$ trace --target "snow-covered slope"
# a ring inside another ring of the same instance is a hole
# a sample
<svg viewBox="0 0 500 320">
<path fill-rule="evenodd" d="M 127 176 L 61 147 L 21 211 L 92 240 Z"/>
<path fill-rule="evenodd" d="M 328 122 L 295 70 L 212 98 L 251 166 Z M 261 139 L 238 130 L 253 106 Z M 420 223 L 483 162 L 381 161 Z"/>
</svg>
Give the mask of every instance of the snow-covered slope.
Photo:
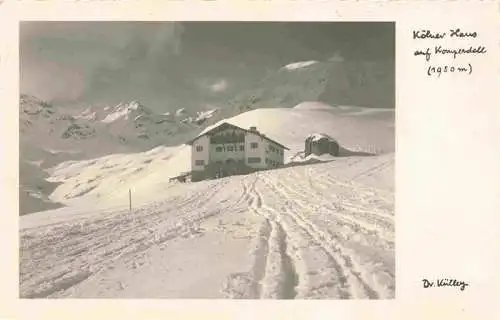
<svg viewBox="0 0 500 320">
<path fill-rule="evenodd" d="M 247 128 L 254 125 L 264 134 L 286 145 L 291 149 L 286 156 L 295 160 L 303 149 L 305 138 L 316 131 L 334 137 L 344 149 L 341 157 L 321 160 L 327 162 L 316 164 L 300 163 L 290 167 L 196 183 L 171 183 L 167 179 L 189 169 L 190 147 L 183 145 L 172 147 L 161 146 L 145 152 L 110 155 L 88 160 L 66 161 L 49 170 L 49 182 L 57 185 L 50 197 L 52 201 L 64 203 L 67 207 L 21 216 L 20 225 L 20 295 L 24 298 L 214 298 L 275 299 L 394 299 L 395 285 L 394 225 L 394 111 L 343 106 L 333 107 L 317 102 L 309 102 L 290 108 L 257 109 L 223 120 Z M 132 192 L 133 212 L 129 212 L 129 188 Z"/>
<path fill-rule="evenodd" d="M 338 111 L 343 109 L 339 107 L 338 106 L 334 107 L 328 104 L 322 102 L 316 101 L 305 101 L 294 106 L 293 108 L 299 110 L 313 110 Z"/>
<path fill-rule="evenodd" d="M 339 58 L 326 61 L 297 61 L 284 66 L 278 70 L 269 73 L 267 77 L 250 88 L 240 93 L 228 102 L 229 107 L 240 110 L 262 108 L 287 108 L 292 107 L 304 101 L 320 101 L 332 105 L 351 105 L 374 108 L 394 108 L 395 104 L 394 66 L 392 61 L 352 61 Z"/>
<path fill-rule="evenodd" d="M 274 72 L 271 73 L 253 88 L 242 92 L 228 102 L 229 107 L 239 109 L 250 108 L 254 109 L 259 108 L 289 108 L 303 101 L 317 100 L 324 91 L 328 82 L 329 72 L 331 66 L 331 62 L 308 62 L 298 62 L 287 65 Z"/>
<path fill-rule="evenodd" d="M 393 153 L 372 157 L 345 157 L 333 162 L 268 171 L 254 174 L 188 184 L 174 184 L 157 193 L 154 201 L 141 205 L 135 204 L 131 214 L 126 205 L 105 211 L 89 208 L 65 208 L 23 216 L 20 222 L 20 294 L 22 298 L 214 298 L 275 299 L 394 299 L 395 283 L 393 170 Z"/>
<path fill-rule="evenodd" d="M 190 148 L 185 146 L 177 147 L 158 147 L 147 152 L 123 154 L 116 154 L 90 160 L 63 162 L 49 171 L 50 175 L 48 180 L 60 184 L 49 197 L 54 201 L 59 201 L 68 205 L 79 206 L 86 206 L 86 203 L 92 203 L 92 206 L 100 206 L 107 207 L 121 204 L 128 198 L 128 188 L 134 189 L 134 200 L 141 202 L 153 199 L 159 195 L 171 185 L 168 179 L 190 169 Z"/>
<path fill-rule="evenodd" d="M 355 152 L 363 152 L 380 154 L 394 151 L 394 110 L 356 107 L 328 107 L 317 102 L 303 103 L 294 108 L 263 108 L 244 113 L 229 119 L 220 121 L 206 128 L 202 133 L 207 131 L 223 122 L 227 122 L 245 128 L 256 126 L 259 131 L 290 148 L 288 155 L 293 154 L 304 149 L 304 143 L 307 136 L 315 132 L 322 132 L 336 139 L 343 147 Z"/>
<path fill-rule="evenodd" d="M 190 138 L 200 130 L 190 123 L 183 123 L 168 115 L 162 115 L 156 114 L 146 107 L 135 101 L 120 104 L 115 107 L 98 108 L 90 106 L 81 111 L 77 110 L 58 108 L 33 96 L 21 95 L 20 100 L 20 156 L 21 162 L 20 175 L 23 182 L 20 186 L 21 199 L 20 214 L 33 211 L 42 210 L 56 205 L 48 202 L 49 193 L 44 193 L 48 188 L 37 189 L 36 193 L 32 192 L 32 188 L 26 186 L 39 185 L 40 181 L 39 177 L 46 176 L 44 170 L 65 161 L 90 159 L 111 154 L 132 153 L 149 150 L 159 145 L 178 145 Z M 40 164 L 36 167 L 30 166 L 29 171 L 22 161 L 35 162 Z M 209 117 L 212 113 L 205 113 L 201 116 Z M 39 199 L 46 199 L 42 204 Z"/>
<path fill-rule="evenodd" d="M 169 178 L 190 170 L 190 147 L 183 145 L 176 147 L 159 147 L 146 152 L 131 154 L 117 154 L 85 161 L 74 161 L 62 163 L 51 170 L 49 181 L 61 183 L 51 195 L 53 201 L 74 205 L 84 203 L 98 204 L 104 206 L 120 205 L 127 201 L 129 188 L 133 188 L 135 201 L 146 201 L 160 195 L 169 184 Z M 301 108 L 283 109 L 260 109 L 248 112 L 226 120 L 224 120 L 245 128 L 256 126 L 259 131 L 290 148 L 285 155 L 286 159 L 291 158 L 304 149 L 304 141 L 309 134 L 319 131 L 336 138 L 342 147 L 342 156 L 361 155 L 360 152 L 382 154 L 394 152 L 394 139 L 393 114 L 380 110 L 383 117 L 373 109 L 370 113 L 362 113 L 363 108 L 349 108 L 331 108 L 331 110 Z"/>
</svg>

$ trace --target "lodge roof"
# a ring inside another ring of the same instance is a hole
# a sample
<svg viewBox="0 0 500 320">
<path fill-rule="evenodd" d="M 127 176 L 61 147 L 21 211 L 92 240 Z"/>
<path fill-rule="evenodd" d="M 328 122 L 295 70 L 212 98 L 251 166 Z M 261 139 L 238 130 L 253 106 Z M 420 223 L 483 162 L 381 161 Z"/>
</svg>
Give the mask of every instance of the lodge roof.
<svg viewBox="0 0 500 320">
<path fill-rule="evenodd" d="M 252 133 L 257 135 L 264 139 L 269 141 L 283 148 L 283 149 L 290 150 L 290 149 L 285 146 L 266 136 L 260 132 L 242 128 L 238 126 L 225 122 L 205 132 L 186 142 L 187 145 L 191 145 L 198 139 L 203 136 L 209 135 L 207 136 L 209 136 L 221 130 L 229 128 L 238 129 L 243 131 L 246 133 Z"/>
<path fill-rule="evenodd" d="M 328 140 L 333 142 L 338 143 L 338 141 L 330 136 L 324 133 L 313 133 L 315 134 L 311 134 L 306 137 L 306 141 L 310 141 L 315 142 L 322 140 Z"/>
</svg>

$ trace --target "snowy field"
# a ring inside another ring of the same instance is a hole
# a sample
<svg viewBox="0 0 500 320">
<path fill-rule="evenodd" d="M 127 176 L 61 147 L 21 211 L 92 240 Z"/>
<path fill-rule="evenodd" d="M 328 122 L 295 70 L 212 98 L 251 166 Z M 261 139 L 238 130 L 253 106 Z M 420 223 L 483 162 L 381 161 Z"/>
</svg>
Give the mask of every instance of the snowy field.
<svg viewBox="0 0 500 320">
<path fill-rule="evenodd" d="M 305 137 L 316 131 L 330 135 L 350 152 L 338 158 L 322 157 L 323 163 L 301 165 L 215 180 L 192 183 L 169 183 L 169 178 L 189 169 L 190 149 L 186 146 L 158 147 L 146 152 L 112 155 L 89 160 L 64 162 L 48 171 L 47 181 L 56 185 L 50 196 L 51 201 L 63 203 L 67 207 L 20 216 L 20 292 L 22 298 L 228 298 L 251 299 L 392 299 L 395 293 L 394 204 L 394 112 L 382 109 L 368 109 L 356 107 L 332 107 L 318 103 L 305 103 L 290 109 L 260 109 L 241 114 L 226 121 L 244 127 L 255 125 L 268 136 L 290 147 L 287 158 L 294 159 L 303 148 Z M 128 211 L 128 188 L 133 188 L 133 211 Z M 361 155 L 356 152 L 373 153 Z"/>
<path fill-rule="evenodd" d="M 169 189 L 162 199 L 142 205 L 129 214 L 128 208 L 77 213 L 74 208 L 65 208 L 21 217 L 20 288 L 22 298 L 99 298 L 226 298 L 263 299 L 270 298 L 293 299 L 393 299 L 395 287 L 393 166 L 395 157 L 389 154 L 375 157 L 347 157 L 332 162 L 295 167 L 191 184 L 177 184 Z"/>
</svg>

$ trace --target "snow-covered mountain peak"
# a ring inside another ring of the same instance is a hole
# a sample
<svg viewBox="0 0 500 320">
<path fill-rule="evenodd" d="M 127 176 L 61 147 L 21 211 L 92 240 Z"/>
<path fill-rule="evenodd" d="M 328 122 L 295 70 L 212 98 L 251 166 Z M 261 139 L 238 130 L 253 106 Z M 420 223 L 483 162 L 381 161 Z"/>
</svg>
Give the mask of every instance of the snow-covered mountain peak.
<svg viewBox="0 0 500 320">
<path fill-rule="evenodd" d="M 186 108 L 181 108 L 177 110 L 176 109 L 175 115 L 178 117 L 186 115 L 187 113 L 185 109 Z"/>
<path fill-rule="evenodd" d="M 128 120 L 130 115 L 134 120 L 140 115 L 145 114 L 151 114 L 152 112 L 147 108 L 135 100 L 125 103 L 121 103 L 114 107 L 111 111 L 101 122 L 107 123 L 111 123 L 116 121 L 122 118 Z M 134 115 L 131 116 L 132 113 L 134 113 Z"/>
<path fill-rule="evenodd" d="M 283 67 L 284 69 L 289 70 L 295 70 L 305 68 L 313 65 L 318 63 L 318 61 L 312 60 L 310 61 L 303 61 L 291 63 Z"/>
<path fill-rule="evenodd" d="M 329 80 L 330 76 L 331 63 L 327 62 L 313 61 L 303 61 L 289 64 L 270 74 L 252 89 L 242 92 L 228 102 L 234 108 L 239 108 L 244 107 L 252 109 L 281 107 L 288 108 L 304 101 L 318 100 L 324 92 Z"/>
<path fill-rule="evenodd" d="M 97 118 L 97 111 L 93 110 L 93 108 L 91 107 L 89 107 L 86 109 L 81 113 L 73 117 L 76 119 L 80 119 L 90 121 L 95 121 Z"/>
<path fill-rule="evenodd" d="M 128 108 L 132 110 L 136 110 L 140 108 L 140 103 L 135 100 L 131 101 L 127 104 L 127 106 Z"/>
<path fill-rule="evenodd" d="M 195 117 L 191 118 L 190 117 L 190 122 L 195 124 L 200 125 L 204 123 L 209 119 L 213 118 L 219 111 L 219 109 L 217 108 L 209 110 L 197 112 Z"/>
</svg>

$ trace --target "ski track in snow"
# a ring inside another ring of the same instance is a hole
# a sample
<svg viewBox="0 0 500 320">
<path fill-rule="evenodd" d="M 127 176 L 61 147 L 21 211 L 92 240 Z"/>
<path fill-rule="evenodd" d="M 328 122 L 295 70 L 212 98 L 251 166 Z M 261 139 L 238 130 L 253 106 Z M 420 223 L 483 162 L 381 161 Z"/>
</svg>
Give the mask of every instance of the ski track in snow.
<svg viewBox="0 0 500 320">
<path fill-rule="evenodd" d="M 333 267 L 334 274 L 331 280 L 335 284 L 340 288 L 338 292 L 340 298 L 360 297 L 367 298 L 378 298 L 377 292 L 370 287 L 360 276 L 360 271 L 356 270 L 351 257 L 347 255 L 345 255 L 336 237 L 327 235 L 314 224 L 309 221 L 297 208 L 307 209 L 301 205 L 297 206 L 292 204 L 294 200 L 284 190 L 283 185 L 276 186 L 270 184 L 271 188 L 282 195 L 285 200 L 282 212 L 285 219 L 289 219 L 296 226 L 301 229 L 299 239 L 310 239 L 309 244 L 315 246 L 327 256 L 328 262 L 328 267 Z M 356 290 L 356 292 L 351 291 Z"/>
<path fill-rule="evenodd" d="M 20 290 L 22 298 L 70 297 L 80 284 L 113 268 L 119 261 L 132 269 L 140 268 L 143 258 L 150 248 L 165 246 L 172 239 L 202 235 L 209 221 L 242 217 L 249 224 L 254 223 L 254 234 L 248 230 L 250 251 L 253 261 L 246 272 L 233 272 L 221 286 L 221 291 L 226 298 L 272 299 L 385 299 L 394 297 L 394 220 L 392 191 L 376 189 L 360 182 L 364 176 L 373 176 L 392 165 L 392 161 L 379 161 L 354 172 L 350 180 L 329 174 L 330 164 L 311 165 L 263 172 L 253 174 L 179 186 L 186 191 L 137 208 L 132 213 L 122 210 L 35 227 L 21 229 L 20 264 Z M 218 232 L 230 233 L 227 227 L 221 227 Z M 354 166 L 361 160 L 356 159 L 346 164 Z"/>
</svg>

